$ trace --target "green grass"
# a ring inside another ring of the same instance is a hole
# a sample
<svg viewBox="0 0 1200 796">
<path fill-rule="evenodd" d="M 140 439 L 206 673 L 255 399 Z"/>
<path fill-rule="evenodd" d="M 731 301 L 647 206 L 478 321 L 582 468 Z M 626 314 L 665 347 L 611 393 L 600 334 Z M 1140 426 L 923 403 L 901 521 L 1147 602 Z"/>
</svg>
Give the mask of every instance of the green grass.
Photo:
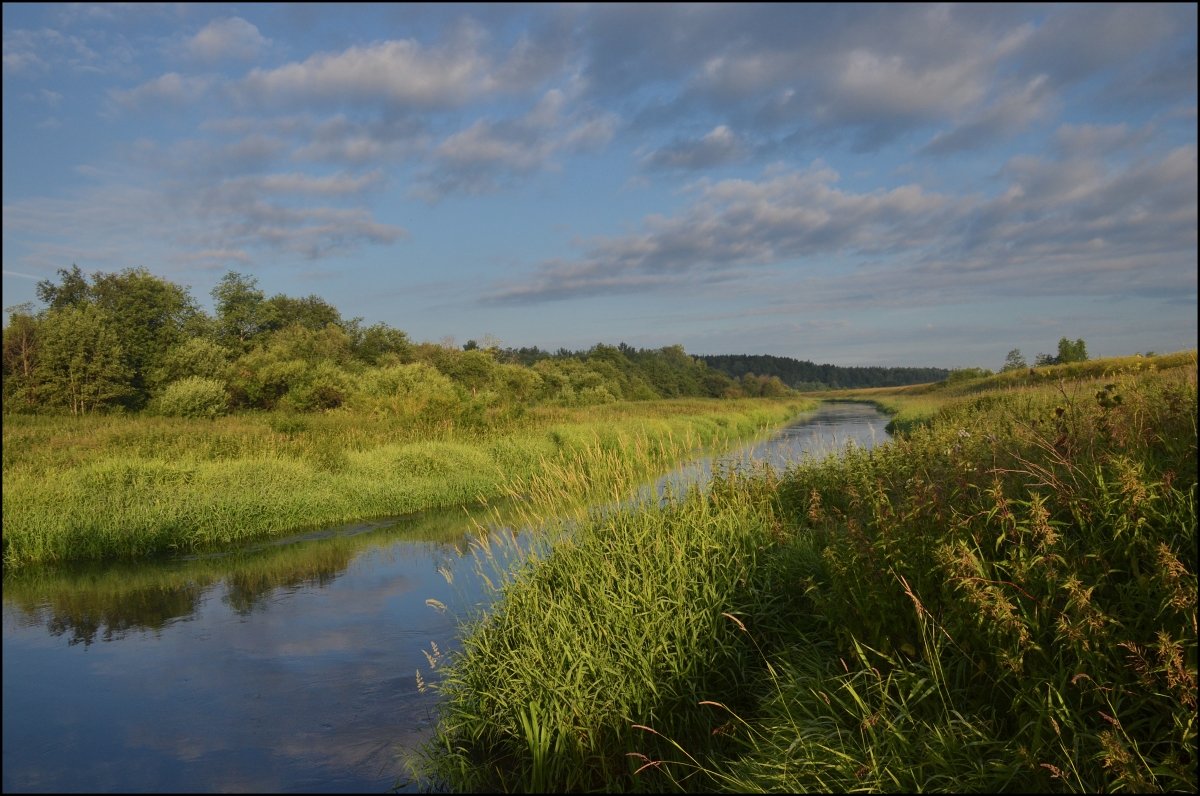
<svg viewBox="0 0 1200 796">
<path fill-rule="evenodd" d="M 952 381 L 894 387 L 835 390 L 809 394 L 812 398 L 835 401 L 869 401 L 892 417 L 886 429 L 889 433 L 906 432 L 928 423 L 944 408 L 952 411 L 955 406 L 968 404 L 973 396 L 981 396 L 984 401 L 992 401 L 1007 393 L 1035 394 L 1051 387 L 1061 387 L 1070 384 L 1074 390 L 1109 383 L 1119 376 L 1135 376 L 1186 367 L 1195 368 L 1196 351 L 1184 351 L 1148 357 L 1138 356 L 1100 359 L 997 373 L 991 376 L 957 382 Z"/>
<path fill-rule="evenodd" d="M 6 573 L 31 565 L 77 560 L 125 559 L 220 548 L 305 528 L 469 503 L 521 487 L 547 466 L 585 451 L 617 451 L 639 463 L 648 477 L 707 446 L 728 444 L 782 423 L 813 403 L 802 401 L 687 401 L 633 403 L 580 410 L 531 411 L 521 425 L 473 432 L 442 426 L 411 428 L 348 412 L 301 416 L 262 414 L 203 420 L 138 417 L 7 417 L 4 426 L 3 509 L 3 556 Z"/>
<path fill-rule="evenodd" d="M 1196 365 L 1194 356 L 1171 368 L 1077 372 L 1042 384 L 1001 384 L 987 391 L 964 389 L 888 445 L 799 463 L 784 472 L 719 473 L 708 487 L 659 505 L 624 506 L 575 520 L 561 537 L 543 536 L 528 559 L 481 548 L 480 566 L 492 569 L 502 596 L 492 613 L 472 621 L 461 652 L 441 659 L 425 679 L 444 694 L 436 738 L 411 762 L 414 774 L 432 786 L 456 790 L 997 791 L 1195 791 L 1197 738 Z"/>
</svg>

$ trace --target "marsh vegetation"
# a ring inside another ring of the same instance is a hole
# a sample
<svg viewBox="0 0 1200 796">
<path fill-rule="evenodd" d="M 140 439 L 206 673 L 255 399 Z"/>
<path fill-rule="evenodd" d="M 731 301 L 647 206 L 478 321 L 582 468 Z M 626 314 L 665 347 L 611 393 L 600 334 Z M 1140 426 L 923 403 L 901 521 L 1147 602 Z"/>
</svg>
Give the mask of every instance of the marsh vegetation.
<svg viewBox="0 0 1200 796">
<path fill-rule="evenodd" d="M 1046 791 L 1194 790 L 1196 786 L 1196 358 L 1192 351 L 1171 357 L 1081 363 L 874 397 L 912 419 L 889 445 L 752 473 L 730 471 L 673 502 L 624 508 L 585 520 L 542 555 L 505 571 L 499 603 L 467 629 L 461 653 L 431 661 L 424 680 L 443 692 L 437 735 L 413 768 L 428 781 L 453 790 Z"/>
</svg>

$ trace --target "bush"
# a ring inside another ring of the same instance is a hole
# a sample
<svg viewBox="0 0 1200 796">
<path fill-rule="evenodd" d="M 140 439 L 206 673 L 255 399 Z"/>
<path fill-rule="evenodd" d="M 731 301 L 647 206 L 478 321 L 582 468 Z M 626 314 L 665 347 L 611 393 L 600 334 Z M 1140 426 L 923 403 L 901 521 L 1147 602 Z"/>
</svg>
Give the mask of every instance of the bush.
<svg viewBox="0 0 1200 796">
<path fill-rule="evenodd" d="M 435 422 L 455 418 L 460 414 L 462 401 L 461 390 L 447 377 L 425 362 L 369 369 L 356 380 L 353 391 L 348 397 L 352 408 L 382 416 L 409 420 L 418 418 Z"/>
<path fill-rule="evenodd" d="M 307 411 L 336 408 L 342 405 L 351 390 L 351 382 L 349 376 L 338 367 L 327 361 L 321 361 L 314 367 L 308 369 L 303 379 L 293 383 L 281 402 L 285 407 L 298 411 Z"/>
<path fill-rule="evenodd" d="M 169 350 L 164 357 L 159 367 L 152 372 L 150 378 L 152 387 L 159 387 L 190 377 L 223 380 L 228 376 L 230 352 L 212 341 L 202 338 L 192 338 Z"/>
<path fill-rule="evenodd" d="M 956 384 L 993 375 L 991 371 L 985 368 L 971 367 L 967 368 L 956 369 L 951 372 L 945 381 L 946 384 Z"/>
<path fill-rule="evenodd" d="M 222 381 L 193 376 L 178 380 L 169 384 L 157 398 L 156 407 L 159 414 L 170 416 L 191 417 L 216 417 L 228 413 L 229 400 Z"/>
</svg>

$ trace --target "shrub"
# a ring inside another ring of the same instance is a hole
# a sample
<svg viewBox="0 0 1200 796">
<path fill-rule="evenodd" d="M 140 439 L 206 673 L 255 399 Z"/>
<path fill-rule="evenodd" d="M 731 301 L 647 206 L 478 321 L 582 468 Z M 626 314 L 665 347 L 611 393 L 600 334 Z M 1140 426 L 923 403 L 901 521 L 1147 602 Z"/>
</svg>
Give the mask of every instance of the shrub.
<svg viewBox="0 0 1200 796">
<path fill-rule="evenodd" d="M 223 380 L 228 376 L 230 351 L 215 343 L 203 338 L 192 338 L 169 350 L 164 357 L 159 367 L 152 372 L 150 379 L 153 387 L 164 386 L 188 377 Z"/>
<path fill-rule="evenodd" d="M 354 391 L 349 397 L 349 402 L 353 408 L 382 416 L 409 419 L 418 418 L 431 421 L 439 421 L 457 416 L 461 408 L 462 396 L 452 381 L 435 368 L 424 362 L 369 369 L 356 381 Z"/>
<path fill-rule="evenodd" d="M 342 405 L 351 389 L 350 379 L 344 371 L 327 361 L 321 361 L 314 367 L 308 369 L 303 379 L 293 383 L 280 403 L 296 411 L 308 411 L 320 409 L 332 409 Z"/>
<path fill-rule="evenodd" d="M 193 376 L 181 379 L 169 384 L 157 398 L 156 407 L 159 414 L 170 416 L 191 417 L 216 417 L 227 413 L 229 406 L 228 396 L 221 381 Z"/>
</svg>

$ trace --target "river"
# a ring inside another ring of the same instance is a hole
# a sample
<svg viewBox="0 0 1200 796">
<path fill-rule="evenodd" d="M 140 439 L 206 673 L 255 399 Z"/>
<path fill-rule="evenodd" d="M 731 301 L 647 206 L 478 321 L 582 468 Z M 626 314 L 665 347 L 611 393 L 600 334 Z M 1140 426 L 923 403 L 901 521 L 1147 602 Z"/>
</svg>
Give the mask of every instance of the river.
<svg viewBox="0 0 1200 796">
<path fill-rule="evenodd" d="M 183 557 L 164 562 L 46 570 L 3 580 L 3 791 L 8 792 L 380 792 L 418 789 L 407 777 L 402 757 L 431 735 L 437 692 L 417 689 L 416 671 L 427 671 L 425 649 L 454 650 L 458 619 L 480 609 L 485 598 L 470 552 L 470 529 L 476 524 L 503 526 L 503 508 L 485 513 L 463 509 L 432 512 L 317 531 L 216 555 Z M 803 456 L 833 453 L 850 442 L 865 448 L 886 441 L 886 417 L 869 405 L 833 403 L 807 414 L 773 436 L 718 458 L 726 467 L 762 460 L 780 467 Z M 706 478 L 716 464 L 704 459 L 665 476 L 653 487 L 659 491 Z"/>
</svg>

